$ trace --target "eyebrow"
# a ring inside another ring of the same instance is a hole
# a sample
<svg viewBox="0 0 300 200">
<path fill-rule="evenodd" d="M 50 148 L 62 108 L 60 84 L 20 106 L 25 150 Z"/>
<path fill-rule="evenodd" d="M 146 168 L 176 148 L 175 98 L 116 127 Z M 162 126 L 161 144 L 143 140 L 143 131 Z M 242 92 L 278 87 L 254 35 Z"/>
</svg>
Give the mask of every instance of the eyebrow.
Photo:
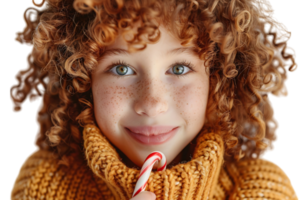
<svg viewBox="0 0 300 200">
<path fill-rule="evenodd" d="M 101 60 L 112 55 L 130 55 L 129 51 L 128 51 L 124 49 L 119 48 L 115 48 L 113 49 L 109 49 L 104 52 L 101 56 Z M 195 47 L 181 47 L 170 50 L 166 54 L 166 55 L 175 54 L 183 53 L 184 52 L 188 53 L 188 52 L 193 54 L 198 55 L 195 50 Z"/>
</svg>

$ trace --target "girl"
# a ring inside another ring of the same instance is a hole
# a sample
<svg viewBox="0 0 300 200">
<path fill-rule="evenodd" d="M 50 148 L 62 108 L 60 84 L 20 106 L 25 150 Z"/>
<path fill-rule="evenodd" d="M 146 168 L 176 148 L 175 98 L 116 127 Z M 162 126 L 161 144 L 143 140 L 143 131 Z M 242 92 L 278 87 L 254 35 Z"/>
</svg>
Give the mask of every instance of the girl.
<svg viewBox="0 0 300 200">
<path fill-rule="evenodd" d="M 267 9 L 259 1 L 210 1 L 200 0 L 196 1 L 122 0 L 91 1 L 83 0 L 48 0 L 46 9 L 37 12 L 37 19 L 26 18 L 27 28 L 17 36 L 20 42 L 33 42 L 34 48 L 29 58 L 30 69 L 19 73 L 19 85 L 12 87 L 12 96 L 18 110 L 26 96 L 43 95 L 43 106 L 39 114 L 40 132 L 37 143 L 40 149 L 28 158 L 21 170 L 12 193 L 12 199 L 44 199 L 130 199 L 144 159 L 151 151 L 158 150 L 165 154 L 168 162 L 167 169 L 162 172 L 155 171 L 151 174 L 146 190 L 151 191 L 142 193 L 132 199 L 265 199 L 297 199 L 288 178 L 275 164 L 258 159 L 263 150 L 274 140 L 274 122 L 271 108 L 267 97 L 268 93 L 278 94 L 282 92 L 286 73 L 285 67 L 290 60 L 290 72 L 295 68 L 294 56 L 285 53 L 286 42 L 276 43 L 277 34 L 271 28 L 280 26 L 267 15 Z M 45 92 L 41 93 L 39 86 L 44 86 Z M 265 29 L 270 24 L 270 30 Z"/>
</svg>

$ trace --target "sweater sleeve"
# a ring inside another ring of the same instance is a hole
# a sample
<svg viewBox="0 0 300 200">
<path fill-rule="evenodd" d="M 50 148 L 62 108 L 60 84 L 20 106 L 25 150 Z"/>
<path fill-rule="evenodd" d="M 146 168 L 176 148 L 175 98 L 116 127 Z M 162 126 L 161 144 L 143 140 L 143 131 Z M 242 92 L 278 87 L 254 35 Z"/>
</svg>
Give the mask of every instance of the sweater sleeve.
<svg viewBox="0 0 300 200">
<path fill-rule="evenodd" d="M 31 177 L 32 173 L 37 166 L 41 163 L 42 159 L 39 159 L 40 149 L 35 149 L 30 152 L 24 158 L 21 162 L 13 179 L 10 186 L 10 190 L 8 192 L 8 200 L 23 199 L 25 189 Z"/>
<path fill-rule="evenodd" d="M 47 151 L 39 150 L 31 155 L 26 161 L 21 168 L 18 176 L 15 182 L 11 195 L 11 200 L 30 199 L 45 199 L 50 200 L 54 199 L 65 200 L 69 199 L 76 200 L 82 200 L 84 199 L 89 200 L 104 199 L 100 191 L 99 187 L 96 183 L 90 170 L 85 164 L 75 162 L 72 166 L 68 167 L 58 164 L 57 160 L 53 158 L 52 154 Z"/>
<path fill-rule="evenodd" d="M 296 195 L 291 185 L 290 181 L 284 172 L 276 165 L 270 162 L 260 159 L 255 160 L 247 160 L 241 161 L 237 163 L 231 163 L 227 164 L 226 168 L 233 180 L 234 184 L 234 188 L 230 196 L 229 195 L 229 200 L 240 200 L 244 199 L 263 200 L 297 200 Z"/>
</svg>

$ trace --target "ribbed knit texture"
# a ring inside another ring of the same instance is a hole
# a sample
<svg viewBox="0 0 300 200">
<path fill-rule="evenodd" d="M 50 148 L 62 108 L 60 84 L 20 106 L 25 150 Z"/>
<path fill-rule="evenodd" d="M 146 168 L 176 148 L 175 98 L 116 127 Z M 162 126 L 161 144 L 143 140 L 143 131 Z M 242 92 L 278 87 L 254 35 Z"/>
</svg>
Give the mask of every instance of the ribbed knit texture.
<svg viewBox="0 0 300 200">
<path fill-rule="evenodd" d="M 146 190 L 154 192 L 158 199 L 170 200 L 182 199 L 180 200 L 197 199 L 204 200 L 209 199 L 220 200 L 253 199 L 258 200 L 269 199 L 280 200 L 284 199 L 297 200 L 296 196 L 289 180 L 279 167 L 269 162 L 262 160 L 246 160 L 235 163 L 226 163 L 222 165 L 224 149 L 221 137 L 213 133 L 201 135 L 197 138 L 197 146 L 194 151 L 192 160 L 186 163 L 176 165 L 161 172 L 156 171 L 151 173 Z M 70 200 L 123 199 L 130 200 L 139 174 L 139 170 L 127 167 L 121 160 L 117 152 L 96 126 L 89 125 L 85 127 L 83 134 L 84 140 L 84 147 L 87 163 L 83 163 L 76 161 L 68 168 L 65 166 L 58 166 L 58 161 L 53 158 L 50 152 L 40 150 L 30 156 L 21 169 L 12 192 L 12 200 L 36 200 L 41 199 L 52 200 Z"/>
<path fill-rule="evenodd" d="M 192 160 L 186 163 L 177 165 L 163 171 L 156 171 L 151 173 L 148 182 L 146 189 L 147 190 L 155 193 L 157 199 L 206 199 L 214 193 L 211 192 L 216 183 L 223 159 L 223 142 L 220 136 L 216 134 L 207 134 L 197 138 L 197 146 L 194 152 Z M 84 144 L 86 151 L 86 156 L 90 167 L 95 174 L 102 179 L 106 180 L 107 184 L 114 192 L 114 196 L 118 199 L 128 199 L 132 196 L 140 171 L 136 169 L 129 168 L 121 161 L 119 156 L 114 148 L 110 144 L 96 126 L 90 126 L 85 129 L 83 134 L 84 138 Z"/>
</svg>

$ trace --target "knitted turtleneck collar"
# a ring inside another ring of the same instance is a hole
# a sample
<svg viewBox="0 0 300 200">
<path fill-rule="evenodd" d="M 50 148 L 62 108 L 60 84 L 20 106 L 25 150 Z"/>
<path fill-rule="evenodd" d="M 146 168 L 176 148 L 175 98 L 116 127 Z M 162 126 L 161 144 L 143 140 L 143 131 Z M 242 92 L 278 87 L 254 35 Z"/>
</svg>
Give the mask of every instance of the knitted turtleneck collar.
<svg viewBox="0 0 300 200">
<path fill-rule="evenodd" d="M 164 171 L 152 171 L 146 189 L 148 191 L 155 192 L 157 200 L 162 199 L 211 199 L 214 188 L 216 184 L 223 160 L 224 147 L 222 137 L 214 133 L 204 134 L 205 135 L 200 134 L 197 139 L 197 144 L 191 160 L 186 163 L 176 165 Z M 120 156 L 114 148 L 96 126 L 92 125 L 87 125 L 84 129 L 83 133 L 84 141 L 85 155 L 89 166 L 95 175 L 104 181 L 115 198 L 127 200 L 131 198 L 134 190 L 135 185 L 139 176 L 140 171 L 136 169 L 127 167 L 121 160 Z"/>
</svg>

